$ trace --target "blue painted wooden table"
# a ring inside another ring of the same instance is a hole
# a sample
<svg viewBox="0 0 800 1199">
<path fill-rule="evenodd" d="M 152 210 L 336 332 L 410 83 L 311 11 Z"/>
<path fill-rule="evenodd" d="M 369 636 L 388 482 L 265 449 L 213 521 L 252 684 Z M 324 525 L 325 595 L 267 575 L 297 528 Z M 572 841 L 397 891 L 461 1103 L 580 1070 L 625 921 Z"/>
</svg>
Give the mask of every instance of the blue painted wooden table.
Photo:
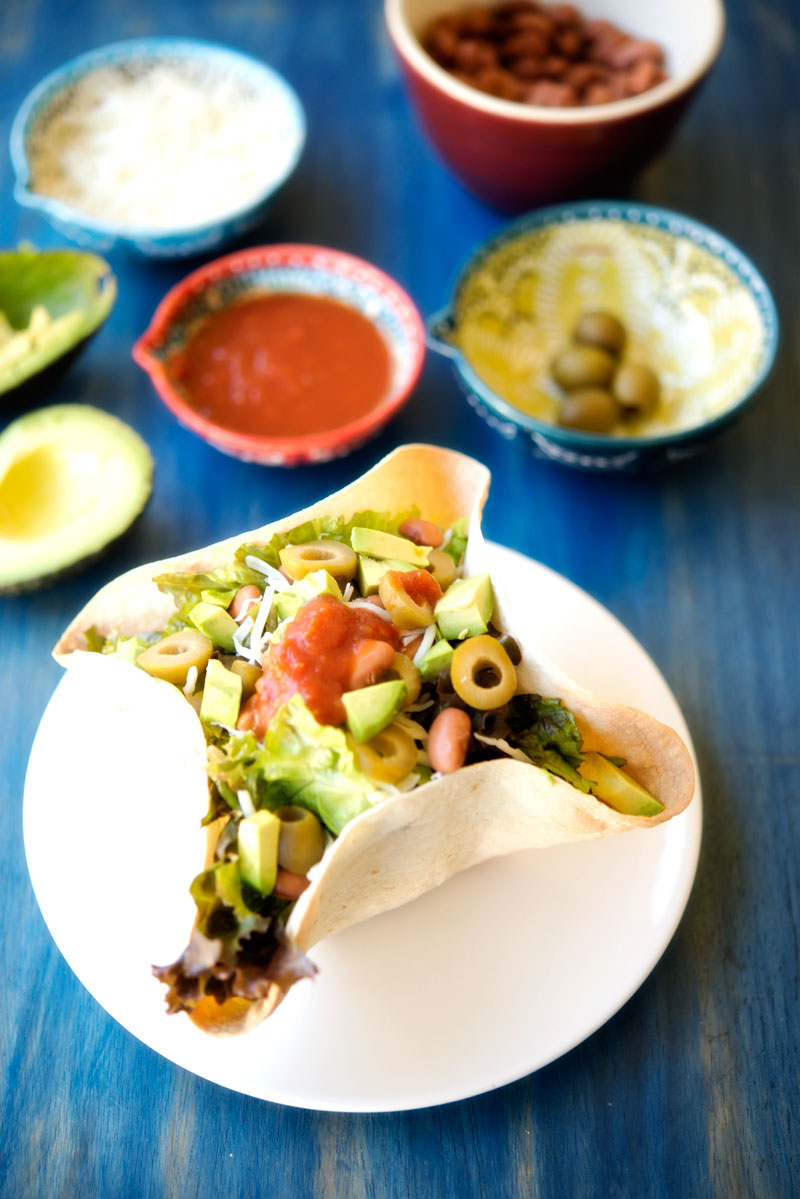
<svg viewBox="0 0 800 1199">
<path fill-rule="evenodd" d="M 446 364 L 430 357 L 413 400 L 378 440 L 342 462 L 284 473 L 227 460 L 175 424 L 131 360 L 129 350 L 165 291 L 187 266 L 114 259 L 121 296 L 107 327 L 49 398 L 91 403 L 121 416 L 145 436 L 158 460 L 154 500 L 135 532 L 101 563 L 48 591 L 0 601 L 3 758 L 0 768 L 0 887 L 3 901 L 0 1192 L 9 1196 L 358 1196 L 789 1196 L 800 1191 L 798 1149 L 800 844 L 798 722 L 800 703 L 798 362 L 800 191 L 798 54 L 800 30 L 795 0 L 730 0 L 727 45 L 713 77 L 664 157 L 637 181 L 635 196 L 689 213 L 722 231 L 754 258 L 774 288 L 785 332 L 776 372 L 760 404 L 706 456 L 662 476 L 618 479 L 586 476 L 532 461 L 524 447 L 494 438 L 462 401 Z M 435 1109 L 391 1115 L 334 1115 L 283 1108 L 224 1090 L 161 1059 L 117 1025 L 79 984 L 49 938 L 28 881 L 21 833 L 23 773 L 37 723 L 60 674 L 48 651 L 68 619 L 102 583 L 131 565 L 205 543 L 288 513 L 350 480 L 398 442 L 427 439 L 481 457 L 495 472 L 485 523 L 490 536 L 554 567 L 603 602 L 630 628 L 664 671 L 692 728 L 705 789 L 704 839 L 697 881 L 683 921 L 659 965 L 618 1016 L 560 1061 L 497 1092 Z M 298 240 L 340 247 L 375 262 L 405 285 L 424 314 L 441 307 L 460 262 L 505 220 L 468 196 L 439 166 L 409 114 L 375 0 L 272 0 L 268 3 L 75 3 L 6 1 L 0 7 L 0 144 L 23 95 L 46 71 L 85 49 L 131 35 L 172 34 L 208 37 L 257 54 L 291 79 L 306 106 L 311 135 L 300 168 L 252 242 Z M 13 203 L 10 165 L 0 156 L 0 245 L 61 243 L 48 226 Z"/>
</svg>

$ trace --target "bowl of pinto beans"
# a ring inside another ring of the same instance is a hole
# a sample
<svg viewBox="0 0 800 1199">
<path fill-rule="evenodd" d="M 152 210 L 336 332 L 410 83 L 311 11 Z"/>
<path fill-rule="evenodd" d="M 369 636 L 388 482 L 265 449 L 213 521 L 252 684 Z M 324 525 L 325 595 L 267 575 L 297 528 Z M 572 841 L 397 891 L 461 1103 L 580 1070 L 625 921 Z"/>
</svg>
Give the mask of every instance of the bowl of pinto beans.
<svg viewBox="0 0 800 1199">
<path fill-rule="evenodd" d="M 580 7 L 523 0 L 477 3 L 461 0 L 384 0 L 387 27 L 417 119 L 446 167 L 474 194 L 498 210 L 521 211 L 538 204 L 590 194 L 617 193 L 638 169 L 659 153 L 708 74 L 721 49 L 725 24 L 723 0 L 582 0 Z"/>
</svg>

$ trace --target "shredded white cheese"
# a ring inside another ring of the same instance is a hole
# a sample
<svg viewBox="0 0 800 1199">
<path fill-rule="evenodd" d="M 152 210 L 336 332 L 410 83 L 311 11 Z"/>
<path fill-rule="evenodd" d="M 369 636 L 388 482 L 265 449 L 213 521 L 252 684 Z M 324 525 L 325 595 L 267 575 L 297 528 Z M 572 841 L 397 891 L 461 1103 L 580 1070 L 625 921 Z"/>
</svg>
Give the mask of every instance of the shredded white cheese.
<svg viewBox="0 0 800 1199">
<path fill-rule="evenodd" d="M 258 659 L 261 651 L 266 623 L 273 603 L 274 592 L 268 587 L 265 591 L 257 614 L 255 618 L 250 638 L 250 654 L 252 659 Z"/>
<path fill-rule="evenodd" d="M 163 57 L 153 61 L 97 68 L 80 78 L 45 109 L 32 131 L 29 146 L 32 191 L 55 198 L 107 223 L 139 229 L 183 229 L 201 225 L 247 206 L 282 179 L 294 156 L 299 135 L 295 113 L 281 91 L 260 90 L 221 65 Z"/>
<path fill-rule="evenodd" d="M 288 589 L 292 585 L 280 572 L 260 558 L 253 555 L 245 555 L 245 563 L 249 568 L 264 574 L 274 591 L 282 591 Z"/>
<path fill-rule="evenodd" d="M 437 629 L 436 624 L 430 624 L 425 630 L 420 644 L 412 659 L 415 666 L 419 667 L 422 660 L 431 648 L 435 640 Z"/>
<path fill-rule="evenodd" d="M 187 698 L 191 698 L 194 694 L 198 676 L 198 670 L 196 665 L 192 665 L 188 670 L 185 684 L 183 690 L 184 694 Z"/>
<path fill-rule="evenodd" d="M 249 792 L 245 789 L 241 789 L 237 791 L 237 797 L 241 811 L 246 818 L 255 814 L 256 810 Z"/>
<path fill-rule="evenodd" d="M 362 608 L 366 608 L 373 612 L 382 619 L 391 623 L 391 616 L 386 610 L 371 603 L 365 599 L 356 599 L 349 601 L 349 607 Z"/>
</svg>

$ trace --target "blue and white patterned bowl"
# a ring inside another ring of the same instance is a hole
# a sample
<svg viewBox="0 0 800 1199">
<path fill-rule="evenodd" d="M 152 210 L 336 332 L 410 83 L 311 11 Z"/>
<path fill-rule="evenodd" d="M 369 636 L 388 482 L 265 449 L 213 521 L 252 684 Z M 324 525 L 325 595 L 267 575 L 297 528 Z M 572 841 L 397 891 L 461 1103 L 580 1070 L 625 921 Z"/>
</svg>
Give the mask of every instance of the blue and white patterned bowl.
<svg viewBox="0 0 800 1199">
<path fill-rule="evenodd" d="M 451 359 L 459 383 L 472 407 L 503 437 L 524 436 L 536 456 L 579 469 L 634 472 L 675 463 L 697 454 L 719 433 L 739 418 L 760 392 L 772 368 L 778 344 L 778 319 L 770 290 L 753 264 L 729 241 L 689 217 L 638 203 L 598 201 L 552 206 L 521 218 L 475 252 L 458 276 L 449 306 L 427 320 L 428 345 Z M 663 397 L 656 414 L 611 435 L 575 431 L 556 424 L 560 391 L 549 376 L 552 359 L 565 344 L 581 312 L 591 309 L 611 310 L 627 327 L 631 358 L 650 364 L 661 380 Z"/>
<path fill-rule="evenodd" d="M 17 179 L 14 194 L 20 204 L 40 211 L 54 227 L 79 244 L 104 252 L 120 248 L 153 258 L 176 258 L 214 250 L 243 234 L 262 220 L 271 199 L 293 172 L 305 143 L 306 125 L 304 112 L 296 93 L 279 74 L 254 58 L 214 43 L 178 38 L 142 38 L 115 43 L 83 54 L 50 73 L 26 97 L 13 122 L 10 138 L 11 159 Z M 178 62 L 186 70 L 207 72 L 215 79 L 237 82 L 244 90 L 269 106 L 281 131 L 280 144 L 275 148 L 275 168 L 263 189 L 243 205 L 202 223 L 157 229 L 107 222 L 62 201 L 33 191 L 29 158 L 31 139 L 45 126 L 50 115 L 63 107 L 76 83 L 89 73 L 102 68 L 124 67 L 127 73 L 145 70 L 158 62 Z"/>
</svg>

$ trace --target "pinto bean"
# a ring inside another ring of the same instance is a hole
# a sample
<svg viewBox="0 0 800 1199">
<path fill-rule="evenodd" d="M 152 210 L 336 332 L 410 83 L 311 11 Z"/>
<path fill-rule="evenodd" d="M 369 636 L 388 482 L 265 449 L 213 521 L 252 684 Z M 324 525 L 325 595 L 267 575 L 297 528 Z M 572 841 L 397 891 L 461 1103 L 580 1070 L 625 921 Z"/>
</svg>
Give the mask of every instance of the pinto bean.
<svg viewBox="0 0 800 1199">
<path fill-rule="evenodd" d="M 254 585 L 245 585 L 237 591 L 228 607 L 228 612 L 234 619 L 238 619 L 255 602 L 261 599 L 262 594 L 258 587 Z"/>
<path fill-rule="evenodd" d="M 577 7 L 569 3 L 541 4 L 533 0 L 510 0 L 492 6 L 485 3 L 438 17 L 430 26 L 424 42 L 433 58 L 462 83 L 505 100 L 559 107 L 583 104 L 602 104 L 639 94 L 665 80 L 663 49 L 652 41 L 630 35 L 608 20 L 585 19 Z"/>
<path fill-rule="evenodd" d="M 395 650 L 387 641 L 365 639 L 359 644 L 350 676 L 351 689 L 356 689 L 372 684 L 387 670 L 394 660 Z"/>
<path fill-rule="evenodd" d="M 278 867 L 276 881 L 273 894 L 276 898 L 287 900 L 297 900 L 309 885 L 309 878 L 293 873 L 281 867 Z"/>
<path fill-rule="evenodd" d="M 440 546 L 444 537 L 441 527 L 429 521 L 419 518 L 411 518 L 400 524 L 399 534 L 417 545 L 427 545 L 435 548 Z"/>
<path fill-rule="evenodd" d="M 543 79 L 534 83 L 529 90 L 527 96 L 529 103 L 553 107 L 572 107 L 578 103 L 578 94 L 575 88 L 568 84 L 549 79 Z"/>
<path fill-rule="evenodd" d="M 471 721 L 467 712 L 458 707 L 446 707 L 436 716 L 429 729 L 427 745 L 427 751 L 433 769 L 441 773 L 451 773 L 461 767 L 465 760 L 471 735 Z"/>
</svg>

